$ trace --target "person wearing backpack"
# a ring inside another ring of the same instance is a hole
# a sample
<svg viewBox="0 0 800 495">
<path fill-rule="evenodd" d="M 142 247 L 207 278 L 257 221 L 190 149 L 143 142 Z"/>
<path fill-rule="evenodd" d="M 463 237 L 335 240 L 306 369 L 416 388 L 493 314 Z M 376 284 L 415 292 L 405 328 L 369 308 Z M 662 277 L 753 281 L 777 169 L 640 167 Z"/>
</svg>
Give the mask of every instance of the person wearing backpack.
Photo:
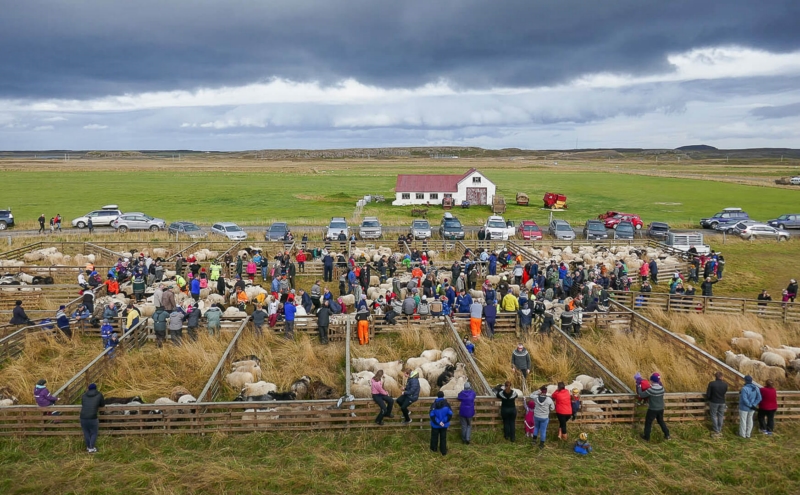
<svg viewBox="0 0 800 495">
<path fill-rule="evenodd" d="M 169 319 L 169 313 L 163 307 L 159 306 L 154 313 L 152 317 L 153 321 L 153 327 L 156 338 L 156 344 L 158 348 L 162 347 L 166 337 L 167 326 L 167 322 Z"/>
<path fill-rule="evenodd" d="M 431 312 L 430 304 L 428 303 L 427 296 L 423 295 L 417 308 L 417 314 L 421 316 L 421 317 L 426 316 L 430 316 Z"/>
</svg>

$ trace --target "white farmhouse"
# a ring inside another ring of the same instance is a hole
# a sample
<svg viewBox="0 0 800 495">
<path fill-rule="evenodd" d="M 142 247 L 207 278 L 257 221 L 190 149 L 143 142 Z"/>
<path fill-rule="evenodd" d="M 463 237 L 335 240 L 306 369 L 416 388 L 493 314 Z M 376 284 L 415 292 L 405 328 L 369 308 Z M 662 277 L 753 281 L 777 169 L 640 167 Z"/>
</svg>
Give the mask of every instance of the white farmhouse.
<svg viewBox="0 0 800 495">
<path fill-rule="evenodd" d="M 473 205 L 484 205 L 491 204 L 497 187 L 480 172 L 473 168 L 461 175 L 407 174 L 398 175 L 395 189 L 396 199 L 391 204 L 397 206 L 434 204 L 435 205 L 441 204 L 444 198 L 452 196 L 455 205 L 460 205 L 465 199 Z"/>
</svg>

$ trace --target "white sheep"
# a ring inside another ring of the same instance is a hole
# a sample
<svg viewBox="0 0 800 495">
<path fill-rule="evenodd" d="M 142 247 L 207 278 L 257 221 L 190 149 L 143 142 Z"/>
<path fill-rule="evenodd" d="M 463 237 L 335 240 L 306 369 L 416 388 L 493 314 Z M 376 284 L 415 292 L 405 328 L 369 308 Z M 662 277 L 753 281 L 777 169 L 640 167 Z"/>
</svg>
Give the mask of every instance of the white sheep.
<svg viewBox="0 0 800 495">
<path fill-rule="evenodd" d="M 362 383 L 355 383 L 351 385 L 350 391 L 353 396 L 357 398 L 371 398 L 372 396 L 371 391 L 371 387 L 369 383 L 364 384 Z"/>
<path fill-rule="evenodd" d="M 778 383 L 782 382 L 786 377 L 786 371 L 782 367 L 772 366 L 766 366 L 766 367 L 759 369 L 757 375 L 757 379 L 760 383 L 764 383 L 768 380 L 772 380 L 773 382 Z"/>
<path fill-rule="evenodd" d="M 597 403 L 589 399 L 582 399 L 581 410 L 581 415 L 588 418 L 593 419 L 604 419 L 605 415 L 603 409 L 598 406 Z"/>
<path fill-rule="evenodd" d="M 233 371 L 234 373 L 239 372 L 247 372 L 251 374 L 256 381 L 260 380 L 262 375 L 262 371 L 259 365 L 255 364 L 248 364 L 242 365 L 236 367 Z"/>
<path fill-rule="evenodd" d="M 456 364 L 458 361 L 458 356 L 455 350 L 455 349 L 448 347 L 442 351 L 442 359 L 448 359 L 451 365 L 452 364 Z"/>
<path fill-rule="evenodd" d="M 351 358 L 351 366 L 353 370 L 358 372 L 363 371 L 373 371 L 374 367 L 379 364 L 379 360 L 375 358 Z"/>
<path fill-rule="evenodd" d="M 786 368 L 786 359 L 782 356 L 773 352 L 763 352 L 761 356 L 760 360 L 769 366 L 777 366 L 782 368 Z"/>
<path fill-rule="evenodd" d="M 735 337 L 731 339 L 730 344 L 734 347 L 744 351 L 747 350 L 751 350 L 760 348 L 762 344 L 761 340 L 745 337 Z"/>
<path fill-rule="evenodd" d="M 383 386 L 387 392 L 391 395 L 395 396 L 400 394 L 401 390 L 398 381 L 391 376 L 385 374 L 383 377 Z"/>
<path fill-rule="evenodd" d="M 582 390 L 590 390 L 600 388 L 604 386 L 604 381 L 600 378 L 596 378 L 586 375 L 578 375 L 575 379 L 576 382 L 579 382 L 583 385 Z"/>
<path fill-rule="evenodd" d="M 241 361 L 237 361 L 232 363 L 231 367 L 232 371 L 235 371 L 237 367 L 246 366 L 255 366 L 259 364 L 254 360 L 243 360 Z"/>
<path fill-rule="evenodd" d="M 456 397 L 464 389 L 464 385 L 468 380 L 466 376 L 462 376 L 458 378 L 451 380 L 440 388 L 440 391 L 444 392 L 445 397 Z"/>
<path fill-rule="evenodd" d="M 419 357 L 417 358 L 409 358 L 406 362 L 406 367 L 410 369 L 414 369 L 419 367 L 425 364 L 430 362 L 430 360 L 424 357 Z"/>
<path fill-rule="evenodd" d="M 269 420 L 277 420 L 280 416 L 276 414 L 266 414 L 269 413 L 274 413 L 278 410 L 274 408 L 264 408 L 262 409 L 247 409 L 243 411 L 242 418 L 242 422 L 254 423 L 260 426 L 265 426 L 269 424 Z"/>
<path fill-rule="evenodd" d="M 453 379 L 456 379 L 460 377 L 467 377 L 466 368 L 466 364 L 464 363 L 458 363 L 455 365 L 456 369 L 453 376 Z"/>
<path fill-rule="evenodd" d="M 787 369 L 796 370 L 794 371 L 800 370 L 800 359 L 792 359 L 787 365 Z"/>
<path fill-rule="evenodd" d="M 754 339 L 752 340 L 757 340 L 762 343 L 763 343 L 764 339 L 763 335 L 759 333 L 751 331 L 746 331 L 746 330 L 742 332 L 742 336 L 745 338 Z"/>
<path fill-rule="evenodd" d="M 725 352 L 725 361 L 727 365 L 735 369 L 739 370 L 742 360 L 749 359 L 743 354 L 735 354 L 733 351 L 729 350 Z"/>
<path fill-rule="evenodd" d="M 258 396 L 262 396 L 267 394 L 270 392 L 277 392 L 277 386 L 273 383 L 268 382 L 264 381 L 259 381 L 255 383 L 245 383 L 242 392 L 245 397 Z"/>
<path fill-rule="evenodd" d="M 177 402 L 180 404 L 184 404 L 195 403 L 197 402 L 197 399 L 193 396 L 189 394 L 180 397 Z"/>
<path fill-rule="evenodd" d="M 431 362 L 441 359 L 442 355 L 442 351 L 435 349 L 426 350 L 421 353 L 420 357 L 424 358 Z"/>
<path fill-rule="evenodd" d="M 232 388 L 236 390 L 241 390 L 245 384 L 249 383 L 253 383 L 256 381 L 251 373 L 247 372 L 233 372 L 226 375 L 225 379 L 228 384 Z"/>
<path fill-rule="evenodd" d="M 345 305 L 352 306 L 356 303 L 354 294 L 346 294 L 348 295 L 341 296 L 342 301 Z"/>
<path fill-rule="evenodd" d="M 761 352 L 770 352 L 782 356 L 787 362 L 792 360 L 796 358 L 798 354 L 793 351 L 781 348 L 774 348 L 766 345 L 761 347 Z"/>
<path fill-rule="evenodd" d="M 172 400 L 169 398 L 165 397 L 161 397 L 161 398 L 156 399 L 154 403 L 156 405 L 166 405 L 177 404 L 177 402 Z"/>
<path fill-rule="evenodd" d="M 783 349 L 789 350 L 796 353 L 798 355 L 800 355 L 800 347 L 795 347 L 784 345 L 779 346 Z"/>
<path fill-rule="evenodd" d="M 368 383 L 368 380 L 371 380 L 374 376 L 376 374 L 369 370 L 365 370 L 359 372 L 351 373 L 351 381 L 354 383 L 359 382 L 363 382 Z"/>
<path fill-rule="evenodd" d="M 445 358 L 440 359 L 440 360 L 423 364 L 420 368 L 422 371 L 422 375 L 428 380 L 435 383 L 438 378 L 445 370 L 446 366 L 452 365 L 449 359 Z"/>
<path fill-rule="evenodd" d="M 12 399 L 0 399 L 0 407 L 9 407 L 15 405 L 14 400 Z"/>
<path fill-rule="evenodd" d="M 676 335 L 683 340 L 692 344 L 696 344 L 696 342 L 695 338 L 687 334 L 681 333 L 677 333 L 674 335 Z"/>
<path fill-rule="evenodd" d="M 403 361 L 397 360 L 383 363 L 379 363 L 375 365 L 372 369 L 372 371 L 377 373 L 378 370 L 383 370 L 385 376 L 390 376 L 398 380 L 403 370 L 404 365 Z"/>
<path fill-rule="evenodd" d="M 419 380 L 420 389 L 419 396 L 422 397 L 431 397 L 431 388 L 430 384 L 426 378 L 420 377 Z"/>
</svg>

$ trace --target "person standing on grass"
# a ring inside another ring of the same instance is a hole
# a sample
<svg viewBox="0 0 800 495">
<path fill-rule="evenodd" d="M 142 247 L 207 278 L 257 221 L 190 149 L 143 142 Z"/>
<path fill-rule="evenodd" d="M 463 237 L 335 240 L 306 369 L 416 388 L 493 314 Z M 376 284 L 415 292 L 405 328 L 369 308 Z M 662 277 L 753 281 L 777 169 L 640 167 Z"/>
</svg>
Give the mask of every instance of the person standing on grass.
<svg viewBox="0 0 800 495">
<path fill-rule="evenodd" d="M 707 389 L 705 396 L 707 401 L 708 399 L 713 431 L 712 436 L 717 437 L 722 436 L 722 430 L 726 408 L 726 394 L 728 390 L 728 384 L 722 379 L 723 373 L 719 371 L 715 373 L 715 380 L 709 383 Z"/>
<path fill-rule="evenodd" d="M 539 448 L 543 449 L 545 445 L 547 428 L 549 423 L 549 415 L 551 411 L 555 410 L 555 404 L 552 398 L 547 396 L 547 386 L 543 385 L 539 390 L 533 393 L 530 397 L 534 404 L 534 412 L 533 416 L 534 422 L 534 436 L 532 440 L 534 443 L 537 435 L 539 439 Z M 563 387 L 563 381 L 559 385 Z M 526 410 L 530 407 L 526 404 Z M 566 425 L 566 421 L 563 423 Z M 561 438 L 561 434 L 558 436 Z"/>
<path fill-rule="evenodd" d="M 466 382 L 464 385 L 464 389 L 458 394 L 457 398 L 460 402 L 459 411 L 461 430 L 461 436 L 462 442 L 468 445 L 470 444 L 471 438 L 472 423 L 475 415 L 475 404 L 476 392 L 473 390 L 470 382 Z M 467 343 L 471 344 L 468 339 L 465 339 Z"/>
<path fill-rule="evenodd" d="M 740 391 L 739 398 L 739 418 L 740 416 L 739 433 L 740 437 L 750 439 L 753 426 L 753 417 L 762 399 L 761 393 L 758 387 L 753 382 L 751 375 L 745 375 L 745 384 Z"/>
<path fill-rule="evenodd" d="M 96 453 L 97 450 L 95 446 L 98 435 L 99 427 L 98 411 L 100 407 L 104 407 L 105 403 L 103 395 L 98 391 L 95 383 L 89 383 L 87 391 L 81 396 L 81 409 L 79 417 L 80 423 L 88 453 Z"/>
<path fill-rule="evenodd" d="M 778 407 L 777 398 L 777 392 L 772 381 L 767 379 L 765 386 L 760 389 L 761 396 L 762 400 L 759 404 L 758 415 L 757 414 L 760 431 L 766 435 L 772 435 L 774 430 L 774 417 Z"/>
<path fill-rule="evenodd" d="M 661 382 L 660 374 L 656 373 L 651 375 L 649 382 L 651 386 L 645 390 L 642 389 L 641 383 L 637 383 L 637 396 L 642 399 L 647 399 L 648 404 L 648 408 L 645 419 L 644 434 L 640 437 L 649 442 L 653 420 L 657 421 L 662 431 L 665 440 L 670 440 L 670 432 L 663 418 L 664 412 L 664 398 L 665 390 Z"/>
<path fill-rule="evenodd" d="M 447 433 L 453 414 L 453 412 L 444 396 L 444 393 L 440 391 L 437 395 L 437 399 L 434 401 L 433 406 L 429 414 L 431 427 L 431 438 L 430 449 L 434 452 L 439 451 L 443 456 L 447 454 Z"/>
<path fill-rule="evenodd" d="M 552 395 L 552 399 L 555 404 L 555 410 L 559 425 L 558 435 L 560 440 L 564 441 L 568 440 L 567 429 L 567 422 L 572 416 L 572 409 L 571 396 L 570 392 L 566 390 L 564 382 L 558 382 L 557 389 Z"/>
<path fill-rule="evenodd" d="M 169 318 L 169 312 L 162 306 L 156 307 L 156 309 L 152 317 L 153 323 L 153 328 L 156 338 L 156 344 L 158 348 L 161 348 L 166 339 L 167 325 Z"/>
<path fill-rule="evenodd" d="M 702 295 L 706 297 L 713 297 L 713 285 L 719 282 L 719 280 L 712 280 L 710 276 L 705 278 L 704 282 L 701 285 Z"/>
<path fill-rule="evenodd" d="M 503 388 L 496 392 L 496 397 L 501 400 L 500 412 L 503 423 L 504 438 L 515 443 L 515 423 L 517 414 L 516 401 L 518 397 L 517 392 L 513 389 L 510 381 L 506 381 Z"/>
<path fill-rule="evenodd" d="M 218 304 L 214 304 L 206 311 L 205 315 L 207 323 L 207 329 L 209 336 L 219 336 L 221 331 L 221 321 L 222 311 Z"/>
<path fill-rule="evenodd" d="M 374 422 L 379 425 L 383 425 L 383 417 L 393 418 L 392 412 L 394 401 L 387 391 L 384 389 L 383 382 L 383 370 L 378 370 L 370 383 L 371 387 L 372 400 L 377 404 L 380 410 Z"/>
<path fill-rule="evenodd" d="M 798 284 L 796 279 L 791 279 L 789 284 L 786 289 L 786 294 L 791 302 L 794 303 L 798 292 Z"/>
<path fill-rule="evenodd" d="M 406 368 L 403 372 L 406 379 L 406 383 L 403 392 L 396 401 L 397 404 L 400 408 L 404 418 L 402 424 L 406 425 L 412 423 L 409 410 L 410 405 L 417 401 L 419 397 L 420 389 L 418 371 Z"/>
</svg>

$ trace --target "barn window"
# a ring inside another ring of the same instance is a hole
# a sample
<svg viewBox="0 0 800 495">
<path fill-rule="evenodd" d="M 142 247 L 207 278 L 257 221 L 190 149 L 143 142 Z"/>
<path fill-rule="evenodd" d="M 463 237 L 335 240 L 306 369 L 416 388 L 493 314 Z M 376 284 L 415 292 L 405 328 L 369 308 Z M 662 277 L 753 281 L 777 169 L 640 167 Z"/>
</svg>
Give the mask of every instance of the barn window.
<svg viewBox="0 0 800 495">
<path fill-rule="evenodd" d="M 410 193 L 402 193 L 402 199 L 410 199 Z"/>
<path fill-rule="evenodd" d="M 481 177 L 479 176 L 474 176 L 472 179 L 473 184 L 480 184 L 481 182 Z"/>
<path fill-rule="evenodd" d="M 430 199 L 433 200 L 438 200 L 439 198 L 439 197 L 438 193 L 430 193 Z"/>
<path fill-rule="evenodd" d="M 452 198 L 452 194 L 448 193 L 445 193 L 444 196 L 444 198 Z"/>
<path fill-rule="evenodd" d="M 424 193 L 416 193 L 416 199 L 422 200 L 423 198 L 424 200 Z"/>
</svg>

